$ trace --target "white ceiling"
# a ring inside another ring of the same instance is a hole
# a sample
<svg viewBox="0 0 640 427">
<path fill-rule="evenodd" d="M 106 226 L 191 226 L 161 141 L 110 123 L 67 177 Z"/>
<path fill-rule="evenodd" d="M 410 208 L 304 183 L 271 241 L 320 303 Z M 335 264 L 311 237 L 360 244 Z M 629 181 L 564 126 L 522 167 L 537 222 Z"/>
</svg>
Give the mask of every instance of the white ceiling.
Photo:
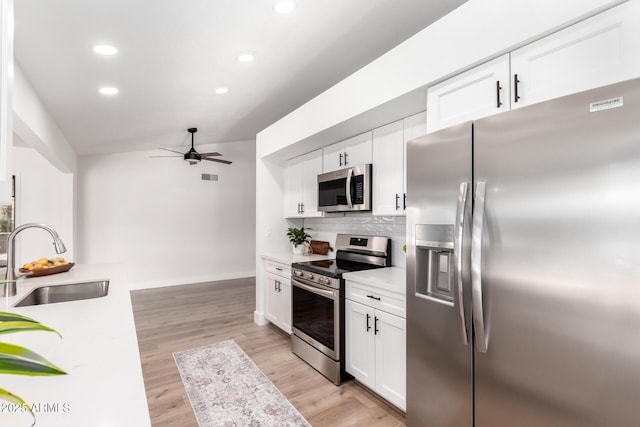
<svg viewBox="0 0 640 427">
<path fill-rule="evenodd" d="M 187 127 L 197 127 L 196 144 L 254 139 L 258 132 L 411 36 L 463 2 L 456 0 L 297 0 L 298 7 L 290 15 L 277 15 L 272 10 L 273 0 L 15 0 L 15 54 L 17 62 L 73 147 L 79 155 L 188 145 Z M 106 43 L 116 45 L 120 52 L 112 57 L 102 57 L 92 52 L 92 45 Z M 100 86 L 117 86 L 121 93 L 107 98 L 96 91 Z M 238 63 L 235 58 L 242 51 L 254 52 L 256 59 L 250 63 Z M 213 90 L 219 86 L 229 87 L 229 93 L 217 96 Z"/>
</svg>

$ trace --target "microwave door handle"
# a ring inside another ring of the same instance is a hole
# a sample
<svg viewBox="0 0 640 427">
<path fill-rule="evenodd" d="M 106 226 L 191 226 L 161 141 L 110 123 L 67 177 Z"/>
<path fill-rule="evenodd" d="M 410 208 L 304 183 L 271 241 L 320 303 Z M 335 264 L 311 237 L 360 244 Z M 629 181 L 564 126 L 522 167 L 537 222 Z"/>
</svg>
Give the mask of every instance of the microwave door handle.
<svg viewBox="0 0 640 427">
<path fill-rule="evenodd" d="M 353 207 L 351 193 L 351 188 L 353 172 L 353 169 L 348 169 L 347 173 L 346 184 L 346 190 L 347 204 L 350 209 Z"/>
</svg>

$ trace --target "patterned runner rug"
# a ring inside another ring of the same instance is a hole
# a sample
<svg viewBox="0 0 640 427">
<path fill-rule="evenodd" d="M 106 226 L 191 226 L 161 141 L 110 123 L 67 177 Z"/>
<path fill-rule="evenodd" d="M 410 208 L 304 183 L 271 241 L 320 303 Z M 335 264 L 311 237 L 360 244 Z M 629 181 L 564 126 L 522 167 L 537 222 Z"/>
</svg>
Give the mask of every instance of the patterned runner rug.
<svg viewBox="0 0 640 427">
<path fill-rule="evenodd" d="M 237 344 L 232 339 L 212 345 L 174 353 L 174 357 L 184 385 L 200 427 L 225 426 L 250 426 L 261 427 L 283 426 L 310 427 L 310 425 Z"/>
</svg>

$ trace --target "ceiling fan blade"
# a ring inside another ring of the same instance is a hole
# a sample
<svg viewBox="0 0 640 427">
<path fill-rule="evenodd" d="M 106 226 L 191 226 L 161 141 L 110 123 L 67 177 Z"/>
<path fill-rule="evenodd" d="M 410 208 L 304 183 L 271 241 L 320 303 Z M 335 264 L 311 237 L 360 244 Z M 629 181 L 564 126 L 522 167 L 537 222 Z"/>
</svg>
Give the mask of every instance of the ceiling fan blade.
<svg viewBox="0 0 640 427">
<path fill-rule="evenodd" d="M 182 154 L 183 156 L 184 153 L 170 149 L 166 148 L 159 147 L 158 149 L 159 149 L 172 152 L 179 154 Z"/>
<path fill-rule="evenodd" d="M 172 158 L 179 157 L 184 157 L 181 155 L 167 155 L 165 156 L 147 156 L 150 158 L 155 158 L 172 157 Z"/>
<path fill-rule="evenodd" d="M 231 164 L 233 162 L 229 161 L 220 159 L 208 158 L 202 158 L 202 160 L 204 160 L 216 162 L 227 164 Z"/>
<path fill-rule="evenodd" d="M 202 156 L 220 156 L 223 154 L 216 152 L 212 152 L 208 153 L 198 153 Z"/>
</svg>

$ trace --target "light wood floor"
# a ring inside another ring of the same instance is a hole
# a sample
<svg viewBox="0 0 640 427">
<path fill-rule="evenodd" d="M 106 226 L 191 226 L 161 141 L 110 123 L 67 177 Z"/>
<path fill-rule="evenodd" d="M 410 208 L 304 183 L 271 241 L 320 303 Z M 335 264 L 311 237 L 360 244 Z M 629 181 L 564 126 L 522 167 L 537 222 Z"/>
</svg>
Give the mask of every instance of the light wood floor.
<svg viewBox="0 0 640 427">
<path fill-rule="evenodd" d="M 253 323 L 253 311 L 255 307 L 255 278 L 233 280 L 136 291 L 131 293 L 145 384 L 151 420 L 154 427 L 166 426 L 197 427 L 197 423 L 171 353 L 227 340 L 233 339 L 314 427 L 331 426 L 405 426 L 405 417 L 353 380 L 336 387 L 291 352 L 289 338 L 270 325 L 260 326 Z"/>
</svg>

